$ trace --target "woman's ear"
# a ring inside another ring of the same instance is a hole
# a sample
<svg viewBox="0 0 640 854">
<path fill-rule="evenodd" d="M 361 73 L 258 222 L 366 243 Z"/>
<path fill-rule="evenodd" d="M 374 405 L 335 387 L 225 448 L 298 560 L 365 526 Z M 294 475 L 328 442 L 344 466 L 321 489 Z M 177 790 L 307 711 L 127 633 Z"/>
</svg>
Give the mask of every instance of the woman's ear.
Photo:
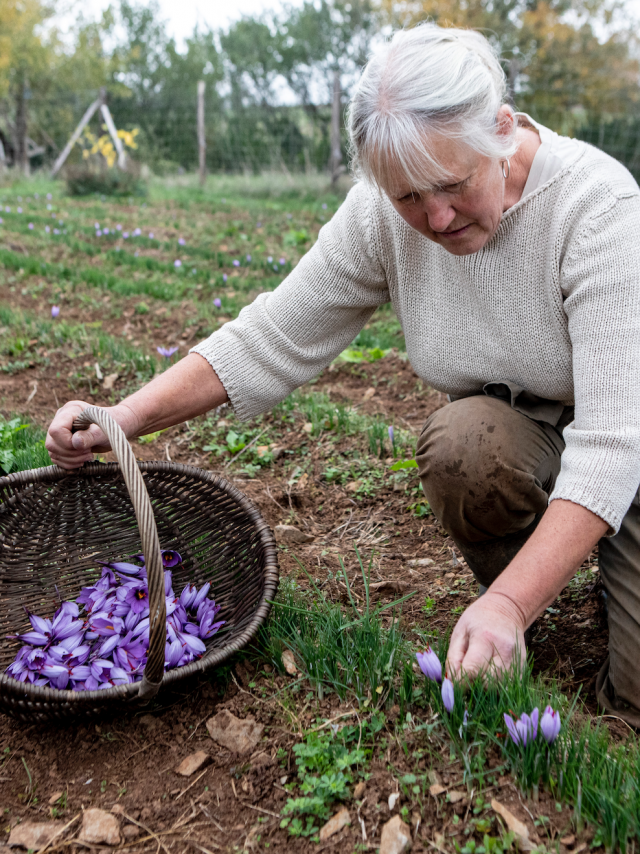
<svg viewBox="0 0 640 854">
<path fill-rule="evenodd" d="M 514 134 L 516 126 L 516 121 L 515 114 L 512 107 L 507 104 L 503 104 L 498 111 L 496 118 L 497 133 L 506 139 L 510 137 Z"/>
</svg>

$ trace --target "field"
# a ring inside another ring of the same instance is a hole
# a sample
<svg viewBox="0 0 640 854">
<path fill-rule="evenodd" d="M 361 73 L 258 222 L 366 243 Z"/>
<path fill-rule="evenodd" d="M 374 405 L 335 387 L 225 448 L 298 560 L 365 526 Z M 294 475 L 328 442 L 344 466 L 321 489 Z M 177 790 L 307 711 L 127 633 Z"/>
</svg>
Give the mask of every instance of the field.
<svg viewBox="0 0 640 854">
<path fill-rule="evenodd" d="M 254 645 L 205 678 L 182 683 L 140 713 L 71 725 L 64 730 L 0 719 L 0 850 L 18 824 L 53 820 L 60 831 L 46 851 L 92 846 L 77 839 L 84 809 L 99 807 L 118 815 L 122 846 L 141 852 L 404 850 L 381 839 L 382 828 L 396 815 L 408 829 L 414 850 L 487 854 L 511 849 L 569 852 L 603 848 L 633 850 L 640 839 L 640 754 L 633 734 L 619 720 L 597 717 L 594 680 L 608 648 L 596 553 L 533 628 L 529 667 L 503 684 L 457 689 L 453 712 L 445 712 L 438 689 L 418 671 L 414 655 L 430 642 L 444 658 L 448 633 L 477 590 L 473 576 L 425 503 L 411 458 L 424 419 L 445 402 L 443 395 L 423 385 L 406 359 L 402 330 L 386 306 L 323 375 L 253 422 L 240 424 L 228 408 L 134 442 L 136 457 L 186 463 L 221 473 L 254 501 L 271 527 L 294 526 L 279 538 L 281 589 L 269 623 Z M 0 464 L 7 470 L 48 463 L 40 441 L 57 407 L 72 398 L 110 406 L 179 358 L 263 291 L 274 289 L 308 249 L 341 201 L 319 181 L 212 179 L 203 192 L 188 177 L 153 184 L 148 199 L 71 199 L 61 184 L 39 180 L 0 188 Z M 507 736 L 503 713 L 521 714 L 550 703 L 560 711 L 564 728 L 555 744 L 514 745 Z M 246 755 L 223 747 L 211 739 L 205 723 L 223 709 L 264 726 L 261 740 Z M 208 761 L 189 777 L 176 775 L 176 766 L 197 751 L 205 751 Z M 350 821 L 329 837 L 320 828 L 344 806 Z M 161 357 L 156 348 L 178 348 L 174 356 Z"/>
</svg>

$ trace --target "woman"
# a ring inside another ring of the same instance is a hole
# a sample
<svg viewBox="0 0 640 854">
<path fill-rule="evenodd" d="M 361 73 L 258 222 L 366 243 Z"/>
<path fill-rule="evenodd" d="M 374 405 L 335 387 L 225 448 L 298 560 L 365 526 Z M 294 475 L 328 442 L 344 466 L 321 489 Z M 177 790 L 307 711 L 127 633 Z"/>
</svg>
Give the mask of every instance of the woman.
<svg viewBox="0 0 640 854">
<path fill-rule="evenodd" d="M 525 653 L 524 630 L 553 601 L 595 545 L 600 544 L 600 569 L 608 594 L 610 654 L 597 682 L 600 703 L 640 727 L 640 500 L 640 244 L 635 234 L 640 217 L 640 190 L 628 172 L 613 159 L 583 143 L 560 137 L 506 106 L 504 75 L 487 41 L 476 33 L 426 25 L 398 33 L 366 66 L 349 110 L 354 161 L 362 178 L 295 270 L 273 293 L 264 294 L 179 363 L 110 411 L 130 438 L 194 417 L 230 400 L 240 418 L 248 419 L 268 409 L 325 368 L 353 339 L 379 305 L 391 300 L 404 330 L 408 354 L 419 377 L 454 401 L 427 420 L 416 453 L 427 498 L 486 591 L 462 615 L 451 638 L 449 671 L 475 673 L 491 665 L 500 670 Z M 55 462 L 72 469 L 106 446 L 98 427 L 71 436 L 71 424 L 85 403 L 73 401 L 56 413 L 46 445 Z"/>
</svg>

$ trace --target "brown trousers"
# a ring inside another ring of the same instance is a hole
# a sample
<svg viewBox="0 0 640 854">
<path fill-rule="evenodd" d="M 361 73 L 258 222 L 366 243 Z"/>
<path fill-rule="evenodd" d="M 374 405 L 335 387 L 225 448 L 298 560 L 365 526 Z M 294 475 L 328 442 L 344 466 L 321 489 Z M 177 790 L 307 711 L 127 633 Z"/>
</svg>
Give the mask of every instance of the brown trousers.
<svg viewBox="0 0 640 854">
<path fill-rule="evenodd" d="M 417 459 L 423 489 L 436 517 L 452 537 L 479 582 L 487 587 L 500 574 L 526 541 L 544 512 L 560 468 L 560 456 L 564 448 L 561 430 L 543 421 L 537 421 L 516 410 L 506 400 L 482 395 L 458 400 L 435 412 L 427 421 L 418 442 Z M 599 543 L 599 565 L 602 580 L 608 595 L 609 655 L 598 676 L 597 693 L 599 704 L 635 727 L 640 727 L 640 489 L 615 536 L 602 538 Z"/>
</svg>

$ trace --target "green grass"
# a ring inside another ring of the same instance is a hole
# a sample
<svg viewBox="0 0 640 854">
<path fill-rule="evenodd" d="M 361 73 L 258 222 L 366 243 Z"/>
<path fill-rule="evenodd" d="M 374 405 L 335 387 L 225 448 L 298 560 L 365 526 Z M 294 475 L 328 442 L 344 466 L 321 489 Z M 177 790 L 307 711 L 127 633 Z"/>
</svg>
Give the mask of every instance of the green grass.
<svg viewBox="0 0 640 854">
<path fill-rule="evenodd" d="M 0 474 L 4 475 L 12 473 L 51 465 L 51 460 L 44 446 L 45 432 L 40 428 L 31 424 L 20 416 L 16 416 L 8 420 L 0 416 Z"/>
</svg>

